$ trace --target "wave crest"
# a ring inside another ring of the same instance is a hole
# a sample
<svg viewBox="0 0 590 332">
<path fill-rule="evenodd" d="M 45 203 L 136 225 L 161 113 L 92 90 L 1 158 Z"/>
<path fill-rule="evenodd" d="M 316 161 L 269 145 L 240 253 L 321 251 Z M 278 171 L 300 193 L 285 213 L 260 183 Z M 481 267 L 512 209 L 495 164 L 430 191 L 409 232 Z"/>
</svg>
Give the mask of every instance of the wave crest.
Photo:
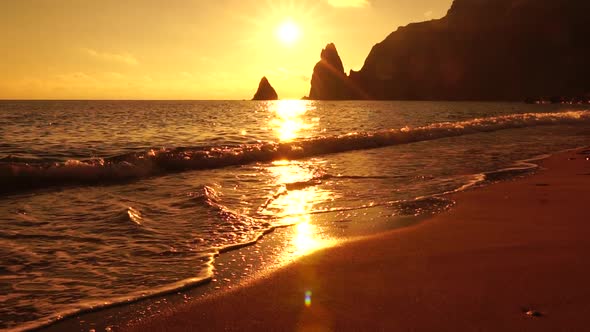
<svg viewBox="0 0 590 332">
<path fill-rule="evenodd" d="M 320 137 L 285 143 L 272 142 L 231 146 L 189 147 L 145 151 L 106 158 L 83 160 L 69 160 L 65 162 L 16 162 L 10 158 L 0 161 L 0 192 L 10 192 L 18 190 L 60 185 L 81 184 L 94 184 L 126 181 L 145 177 L 189 170 L 210 169 L 283 159 L 297 159 L 326 154 L 382 147 L 477 133 L 545 125 L 572 124 L 590 122 L 590 111 L 570 111 L 555 113 L 527 113 L 475 119 L 458 122 L 443 122 L 420 127 L 408 127 L 365 133 L 352 133 L 341 135 Z"/>
</svg>

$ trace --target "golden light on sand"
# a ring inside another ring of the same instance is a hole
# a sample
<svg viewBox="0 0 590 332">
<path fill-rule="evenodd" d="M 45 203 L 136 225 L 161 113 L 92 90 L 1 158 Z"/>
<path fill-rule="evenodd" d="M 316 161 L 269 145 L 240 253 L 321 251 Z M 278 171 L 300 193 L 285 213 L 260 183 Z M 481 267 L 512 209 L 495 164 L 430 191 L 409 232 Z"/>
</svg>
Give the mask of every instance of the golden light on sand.
<svg viewBox="0 0 590 332">
<path fill-rule="evenodd" d="M 285 45 L 290 46 L 296 43 L 299 39 L 301 35 L 301 30 L 298 24 L 289 19 L 285 21 L 280 24 L 276 31 L 276 35 L 279 41 Z"/>
<path fill-rule="evenodd" d="M 329 245 L 332 241 L 322 236 L 318 227 L 314 224 L 312 216 L 314 202 L 326 201 L 332 194 L 329 192 L 318 189 L 315 185 L 311 184 L 308 186 L 302 184 L 313 180 L 313 173 L 306 163 L 302 162 L 280 160 L 282 161 L 273 162 L 273 166 L 269 169 L 273 177 L 273 182 L 284 186 L 284 190 L 280 191 L 280 195 L 272 194 L 276 197 L 266 208 L 266 210 L 281 219 L 281 223 L 287 225 L 292 225 L 292 237 L 290 242 L 289 257 L 296 257 L 303 256 Z M 300 184 L 295 189 L 289 187 L 294 184 Z"/>
<path fill-rule="evenodd" d="M 304 222 L 302 222 L 296 225 L 296 229 L 295 236 L 293 242 L 294 247 L 296 256 L 300 256 L 308 254 L 313 252 L 326 246 L 326 241 L 324 241 L 317 236 L 317 227 L 313 225 L 307 220 Z"/>
<path fill-rule="evenodd" d="M 278 139 L 283 142 L 291 141 L 301 137 L 302 131 L 310 129 L 315 125 L 312 123 L 308 123 L 305 121 L 304 116 L 309 108 L 309 102 L 301 100 L 280 100 L 273 104 L 270 109 L 274 114 L 270 122 L 270 126 L 275 132 Z"/>
</svg>

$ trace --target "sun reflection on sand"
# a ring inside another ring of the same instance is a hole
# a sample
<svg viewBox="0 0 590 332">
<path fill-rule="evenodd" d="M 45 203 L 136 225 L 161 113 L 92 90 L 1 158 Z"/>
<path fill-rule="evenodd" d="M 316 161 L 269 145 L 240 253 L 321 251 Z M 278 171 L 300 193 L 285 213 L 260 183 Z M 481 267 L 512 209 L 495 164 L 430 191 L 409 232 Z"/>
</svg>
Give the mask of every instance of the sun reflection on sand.
<svg viewBox="0 0 590 332">
<path fill-rule="evenodd" d="M 318 238 L 317 233 L 317 227 L 313 225 L 309 222 L 309 217 L 304 221 L 297 224 L 295 232 L 295 236 L 293 240 L 293 243 L 295 250 L 294 254 L 297 256 L 305 255 L 322 248 L 328 245 L 325 240 Z"/>
<path fill-rule="evenodd" d="M 310 109 L 310 102 L 302 100 L 280 100 L 272 104 L 270 109 L 274 114 L 275 118 L 270 121 L 271 128 L 275 131 L 277 136 L 280 141 L 285 142 L 291 141 L 298 138 L 302 138 L 302 131 L 311 129 L 315 126 L 314 123 L 307 123 L 303 117 Z"/>
<path fill-rule="evenodd" d="M 270 213 L 279 219 L 281 225 L 295 225 L 291 228 L 292 234 L 287 252 L 288 256 L 300 257 L 329 245 L 334 242 L 322 235 L 319 228 L 313 222 L 314 205 L 331 199 L 333 193 L 317 188 L 318 182 L 314 181 L 316 174 L 311 166 L 305 162 L 297 161 L 283 161 L 275 161 L 269 169 L 273 182 L 281 186 L 280 191 L 274 195 L 272 200 L 265 209 L 265 213 Z"/>
</svg>

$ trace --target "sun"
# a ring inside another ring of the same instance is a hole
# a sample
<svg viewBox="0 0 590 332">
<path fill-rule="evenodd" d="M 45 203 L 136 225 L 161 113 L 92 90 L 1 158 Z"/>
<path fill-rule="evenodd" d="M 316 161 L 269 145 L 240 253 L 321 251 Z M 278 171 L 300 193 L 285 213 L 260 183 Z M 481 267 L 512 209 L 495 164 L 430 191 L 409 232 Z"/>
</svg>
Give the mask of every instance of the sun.
<svg viewBox="0 0 590 332">
<path fill-rule="evenodd" d="M 276 35 L 279 41 L 284 44 L 289 46 L 297 42 L 301 35 L 301 29 L 296 23 L 291 20 L 286 20 L 279 25 L 276 31 Z"/>
</svg>

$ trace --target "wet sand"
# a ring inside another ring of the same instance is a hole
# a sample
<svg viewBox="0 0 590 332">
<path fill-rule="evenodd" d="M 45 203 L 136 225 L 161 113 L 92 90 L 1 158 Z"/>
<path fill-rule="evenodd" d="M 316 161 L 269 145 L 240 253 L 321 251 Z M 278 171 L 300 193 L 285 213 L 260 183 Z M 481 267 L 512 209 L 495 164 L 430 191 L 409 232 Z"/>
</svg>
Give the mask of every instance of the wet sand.
<svg viewBox="0 0 590 332">
<path fill-rule="evenodd" d="M 387 331 L 580 331 L 590 329 L 587 318 L 590 313 L 590 174 L 590 155 L 579 151 L 558 154 L 542 162 L 543 169 L 535 175 L 456 194 L 452 197 L 458 202 L 454 208 L 417 225 L 366 238 L 314 253 L 250 283 L 220 295 L 173 307 L 169 311 L 130 326 L 130 331 L 214 331 L 218 330 L 263 331 L 300 331 L 382 330 Z"/>
</svg>

